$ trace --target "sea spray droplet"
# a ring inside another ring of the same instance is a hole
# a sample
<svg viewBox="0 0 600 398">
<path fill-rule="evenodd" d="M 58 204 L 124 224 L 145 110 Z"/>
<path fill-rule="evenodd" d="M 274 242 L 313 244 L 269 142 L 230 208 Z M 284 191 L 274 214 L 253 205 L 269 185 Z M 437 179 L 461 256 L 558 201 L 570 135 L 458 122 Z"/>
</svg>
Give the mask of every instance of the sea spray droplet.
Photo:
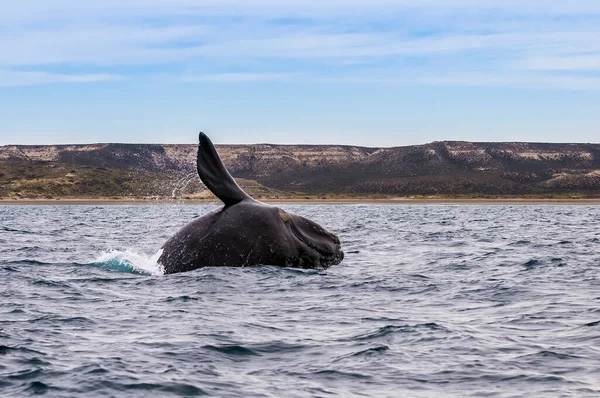
<svg viewBox="0 0 600 398">
<path fill-rule="evenodd" d="M 117 250 L 113 250 L 109 252 L 104 252 L 91 262 L 88 265 L 98 268 L 102 268 L 108 270 L 146 275 L 163 275 L 164 273 L 161 266 L 156 262 L 162 253 L 162 249 L 149 258 L 128 250 L 123 251 Z"/>
</svg>

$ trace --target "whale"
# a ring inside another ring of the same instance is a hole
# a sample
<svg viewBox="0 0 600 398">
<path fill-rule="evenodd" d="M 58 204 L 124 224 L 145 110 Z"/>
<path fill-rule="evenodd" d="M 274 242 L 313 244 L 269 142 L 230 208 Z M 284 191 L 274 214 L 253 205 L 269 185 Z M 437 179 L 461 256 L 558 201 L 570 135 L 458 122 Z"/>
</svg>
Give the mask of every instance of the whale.
<svg viewBox="0 0 600 398">
<path fill-rule="evenodd" d="M 344 257 L 339 237 L 316 223 L 306 218 L 286 211 L 278 207 L 263 203 L 251 197 L 236 183 L 222 162 L 213 144 L 206 134 L 200 132 L 197 154 L 197 173 L 204 185 L 222 202 L 223 206 L 191 221 L 171 237 L 159 250 L 158 264 L 163 268 L 165 274 L 185 272 L 205 267 L 238 267 L 263 265 L 302 268 L 324 268 L 341 263 Z"/>
</svg>

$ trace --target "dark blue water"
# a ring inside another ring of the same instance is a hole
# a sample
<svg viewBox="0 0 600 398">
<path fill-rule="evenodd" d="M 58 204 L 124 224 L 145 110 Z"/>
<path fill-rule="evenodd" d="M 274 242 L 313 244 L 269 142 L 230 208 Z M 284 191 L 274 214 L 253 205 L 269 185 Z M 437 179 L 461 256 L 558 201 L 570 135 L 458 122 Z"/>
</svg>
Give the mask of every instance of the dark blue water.
<svg viewBox="0 0 600 398">
<path fill-rule="evenodd" d="M 226 396 L 230 397 L 423 396 L 596 396 L 600 395 L 600 207 L 576 206 L 331 206 L 281 206 L 316 221 L 340 234 L 347 255 L 343 264 L 324 270 L 300 270 L 271 267 L 241 268 L 210 268 L 163 277 L 151 258 L 164 241 L 189 220 L 209 210 L 212 206 L 0 206 L 0 397 L 42 395 L 58 397 Z"/>
</svg>

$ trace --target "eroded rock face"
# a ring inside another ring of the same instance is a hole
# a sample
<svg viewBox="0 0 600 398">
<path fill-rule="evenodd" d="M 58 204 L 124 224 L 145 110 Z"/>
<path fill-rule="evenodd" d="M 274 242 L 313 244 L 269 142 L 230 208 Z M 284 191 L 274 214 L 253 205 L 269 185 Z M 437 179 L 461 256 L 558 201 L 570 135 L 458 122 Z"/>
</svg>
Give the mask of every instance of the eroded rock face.
<svg viewBox="0 0 600 398">
<path fill-rule="evenodd" d="M 596 194 L 600 185 L 600 144 L 500 143 L 482 143 L 447 141 L 414 146 L 387 148 L 374 148 L 328 145 L 220 145 L 217 149 L 225 164 L 235 177 L 242 178 L 280 192 L 297 192 L 323 194 L 345 194 L 420 195 L 445 194 L 513 194 L 582 192 Z M 196 145 L 95 144 L 90 145 L 0 146 L 0 161 L 45 162 L 49 164 L 70 164 L 104 169 L 173 174 L 174 179 L 194 173 Z"/>
</svg>

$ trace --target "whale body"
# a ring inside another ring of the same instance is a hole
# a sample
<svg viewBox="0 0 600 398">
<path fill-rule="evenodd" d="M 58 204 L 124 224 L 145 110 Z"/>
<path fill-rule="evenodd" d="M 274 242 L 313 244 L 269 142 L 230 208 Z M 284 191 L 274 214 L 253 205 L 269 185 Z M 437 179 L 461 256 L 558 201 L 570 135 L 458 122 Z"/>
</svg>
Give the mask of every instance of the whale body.
<svg viewBox="0 0 600 398">
<path fill-rule="evenodd" d="M 199 177 L 209 190 L 223 202 L 224 206 L 194 220 L 186 225 L 164 244 L 158 262 L 164 269 L 165 274 L 189 271 L 206 266 L 245 266 L 268 265 L 305 268 L 323 268 L 339 264 L 344 257 L 339 238 L 316 223 L 304 217 L 287 212 L 280 208 L 262 203 L 252 198 L 238 186 L 223 164 L 209 138 L 200 132 L 197 159 L 197 169 Z"/>
</svg>

